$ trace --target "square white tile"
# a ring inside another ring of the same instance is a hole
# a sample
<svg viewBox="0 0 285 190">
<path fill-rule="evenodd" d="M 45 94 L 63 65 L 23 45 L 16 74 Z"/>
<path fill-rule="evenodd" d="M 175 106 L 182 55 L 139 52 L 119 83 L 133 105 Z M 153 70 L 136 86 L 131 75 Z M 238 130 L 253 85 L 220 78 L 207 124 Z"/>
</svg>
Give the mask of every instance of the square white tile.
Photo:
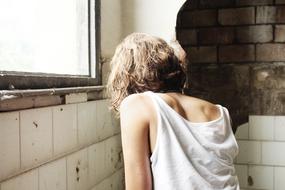
<svg viewBox="0 0 285 190">
<path fill-rule="evenodd" d="M 239 149 L 239 153 L 236 158 L 236 162 L 239 163 L 250 163 L 257 164 L 261 163 L 261 142 L 257 141 L 248 141 L 240 140 L 238 141 Z"/>
<path fill-rule="evenodd" d="M 285 184 L 285 167 L 275 167 L 274 170 L 274 175 L 275 179 L 274 182 L 275 190 L 284 190 Z"/>
<path fill-rule="evenodd" d="M 38 190 L 38 170 L 36 169 L 16 177 L 2 183 L 1 186 L 1 190 Z"/>
<path fill-rule="evenodd" d="M 285 166 L 285 142 L 262 142 L 262 163 L 265 164 L 272 165 Z"/>
<path fill-rule="evenodd" d="M 260 116 L 254 115 L 256 116 L 251 115 L 253 116 L 249 116 L 249 139 L 258 140 L 273 140 L 274 138 L 274 116 Z"/>
<path fill-rule="evenodd" d="M 111 136 L 114 134 L 116 129 L 112 125 L 112 117 L 111 112 L 108 108 L 109 104 L 109 100 L 98 100 L 97 103 L 97 129 L 98 139 L 101 140 Z"/>
<path fill-rule="evenodd" d="M 65 190 L 67 189 L 66 178 L 67 180 L 66 171 L 66 158 L 62 158 L 62 159 L 54 161 L 48 164 L 44 165 L 39 168 L 39 190 Z"/>
<path fill-rule="evenodd" d="M 12 174 L 20 169 L 20 154 L 19 133 L 19 112 L 11 112 L 7 113 L 0 113 L 0 151 L 1 149 L 0 158 L 0 181 L 6 177 Z"/>
<path fill-rule="evenodd" d="M 53 114 L 53 133 L 54 153 L 55 155 L 59 155 L 70 151 L 76 148 L 77 146 L 77 109 L 76 104 L 72 104 L 68 105 L 64 105 L 58 106 L 52 108 Z"/>
<path fill-rule="evenodd" d="M 117 135 L 110 138 L 109 138 L 105 141 L 106 145 L 105 152 L 106 150 L 105 163 L 106 167 L 107 175 L 109 175 L 122 167 L 122 151 L 121 140 L 120 135 Z"/>
<path fill-rule="evenodd" d="M 89 189 L 88 178 L 88 154 L 87 149 L 83 149 L 67 157 L 67 189 L 70 190 L 87 190 Z"/>
<path fill-rule="evenodd" d="M 22 168 L 30 168 L 33 166 L 43 162 L 51 158 L 52 156 L 52 115 L 51 108 L 43 108 L 35 109 L 20 111 L 20 124 L 21 146 L 21 164 Z"/>
<path fill-rule="evenodd" d="M 276 116 L 275 119 L 275 140 L 281 141 L 285 141 L 285 116 Z"/>
<path fill-rule="evenodd" d="M 105 168 L 106 163 L 105 154 L 105 142 L 103 141 L 88 147 L 88 154 L 89 172 L 89 186 L 91 187 L 100 182 L 107 176 L 107 172 Z"/>
<path fill-rule="evenodd" d="M 124 176 L 123 169 L 119 169 L 121 170 L 117 170 L 110 178 L 111 183 L 110 184 L 112 190 L 124 190 L 124 179 L 123 174 Z"/>
<path fill-rule="evenodd" d="M 97 125 L 96 121 L 97 107 L 96 101 L 91 101 L 89 102 L 78 104 L 78 133 L 79 143 L 82 147 L 82 145 L 90 144 L 90 143 L 98 141 L 97 136 L 96 125 Z"/>
<path fill-rule="evenodd" d="M 259 189 L 265 189 L 272 190 L 273 188 L 273 167 L 263 166 L 249 166 L 249 177 L 250 175 L 253 181 L 253 185 L 248 187 Z"/>
<path fill-rule="evenodd" d="M 87 102 L 87 93 L 73 93 L 71 94 L 65 95 L 65 103 L 68 104 L 83 102 Z"/>
</svg>

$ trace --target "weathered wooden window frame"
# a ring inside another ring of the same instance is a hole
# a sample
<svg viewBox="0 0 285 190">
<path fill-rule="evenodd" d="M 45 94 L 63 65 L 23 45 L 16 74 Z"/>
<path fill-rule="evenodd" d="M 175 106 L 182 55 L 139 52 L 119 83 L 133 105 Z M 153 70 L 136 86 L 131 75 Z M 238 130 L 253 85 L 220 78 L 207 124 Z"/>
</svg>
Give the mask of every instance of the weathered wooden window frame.
<svg viewBox="0 0 285 190">
<path fill-rule="evenodd" d="M 40 89 L 59 88 L 74 87 L 93 86 L 100 85 L 102 79 L 101 75 L 100 52 L 100 0 L 88 0 L 88 11 L 89 9 L 88 18 L 88 27 L 89 49 L 89 76 L 73 75 L 47 74 L 41 73 L 18 72 L 14 72 L 0 71 L 0 90 L 29 89 Z M 92 75 L 92 61 L 95 66 L 95 70 Z M 94 53 L 92 59 L 92 53 Z"/>
</svg>

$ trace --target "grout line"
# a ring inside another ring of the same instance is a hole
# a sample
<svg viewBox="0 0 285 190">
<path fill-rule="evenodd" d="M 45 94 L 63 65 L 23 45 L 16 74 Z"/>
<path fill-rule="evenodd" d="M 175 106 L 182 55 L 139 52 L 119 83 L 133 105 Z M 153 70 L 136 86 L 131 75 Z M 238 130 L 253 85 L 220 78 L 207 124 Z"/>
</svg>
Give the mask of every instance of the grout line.
<svg viewBox="0 0 285 190">
<path fill-rule="evenodd" d="M 78 112 L 78 104 L 76 104 L 75 109 L 76 109 L 75 114 L 76 112 L 76 130 L 77 142 L 77 146 L 80 146 L 79 141 L 79 128 L 78 115 L 79 115 Z"/>
<path fill-rule="evenodd" d="M 19 122 L 18 120 L 19 126 L 18 130 L 19 132 L 19 160 L 20 158 L 19 162 L 21 162 L 19 164 L 21 170 L 22 167 L 22 153 L 21 148 L 22 150 L 21 145 L 21 127 L 22 129 L 21 122 L 21 115 L 19 110 L 18 114 L 18 118 Z"/>
<path fill-rule="evenodd" d="M 54 108 L 51 108 L 52 116 L 52 156 L 56 155 L 55 154 L 54 147 Z"/>
<path fill-rule="evenodd" d="M 40 175 L 39 168 L 37 168 L 37 172 L 38 180 L 38 190 L 40 190 Z"/>
<path fill-rule="evenodd" d="M 68 167 L 67 160 L 67 156 L 64 157 L 65 161 L 66 169 L 65 167 L 66 179 L 66 189 L 70 189 L 68 187 Z"/>
</svg>

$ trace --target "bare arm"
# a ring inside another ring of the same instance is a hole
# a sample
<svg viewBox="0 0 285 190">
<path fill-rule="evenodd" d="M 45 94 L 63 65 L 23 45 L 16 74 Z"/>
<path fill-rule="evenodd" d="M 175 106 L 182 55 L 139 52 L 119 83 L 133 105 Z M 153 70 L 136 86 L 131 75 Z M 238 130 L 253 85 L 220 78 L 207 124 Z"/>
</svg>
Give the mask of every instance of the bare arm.
<svg viewBox="0 0 285 190">
<path fill-rule="evenodd" d="M 149 128 L 149 122 L 147 116 L 147 112 L 145 107 L 143 104 L 143 98 L 136 95 L 132 95 L 132 97 L 128 97 L 128 99 L 123 102 L 120 108 L 121 129 L 124 160 L 126 190 L 152 190 L 152 181 L 150 165 L 149 156 L 150 152 L 149 151 L 148 132 Z"/>
</svg>

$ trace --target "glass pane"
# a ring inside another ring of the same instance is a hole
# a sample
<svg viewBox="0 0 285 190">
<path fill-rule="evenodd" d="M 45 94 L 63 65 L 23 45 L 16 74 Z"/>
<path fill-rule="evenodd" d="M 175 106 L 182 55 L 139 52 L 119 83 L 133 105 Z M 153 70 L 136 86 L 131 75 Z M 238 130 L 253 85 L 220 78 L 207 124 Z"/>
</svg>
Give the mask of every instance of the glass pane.
<svg viewBox="0 0 285 190">
<path fill-rule="evenodd" d="M 36 72 L 47 73 L 81 75 L 89 75 L 88 36 L 88 0 L 0 0 L 0 71 L 7 71 Z"/>
</svg>

